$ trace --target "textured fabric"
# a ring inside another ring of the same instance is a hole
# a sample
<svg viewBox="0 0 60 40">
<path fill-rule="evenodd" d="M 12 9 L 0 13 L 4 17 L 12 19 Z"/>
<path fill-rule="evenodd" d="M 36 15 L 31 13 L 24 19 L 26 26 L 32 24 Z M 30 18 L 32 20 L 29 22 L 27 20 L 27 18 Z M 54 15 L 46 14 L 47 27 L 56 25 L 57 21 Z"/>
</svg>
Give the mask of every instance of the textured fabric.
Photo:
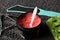
<svg viewBox="0 0 60 40">
<path fill-rule="evenodd" d="M 11 7 L 11 6 L 14 6 L 14 5 L 20 4 L 20 5 L 23 5 L 23 6 L 31 6 L 32 7 L 38 6 L 39 8 L 45 9 L 45 10 L 57 11 L 57 12 L 60 12 L 60 0 L 0 0 L 0 14 L 2 14 L 2 13 L 5 14 L 5 13 L 8 13 L 6 11 L 7 8 Z M 0 40 L 17 40 L 17 38 L 16 37 L 19 35 L 21 35 L 17 33 L 21 33 L 21 31 L 19 29 L 17 29 L 17 27 L 16 28 L 11 28 L 9 30 L 6 30 L 3 32 L 2 39 L 1 39 L 1 37 L 0 37 Z M 34 40 L 54 40 L 52 39 L 51 35 L 48 34 L 47 32 L 49 31 L 46 31 L 43 34 L 46 34 L 45 36 L 37 39 L 34 39 Z M 3 25 L 5 27 L 5 26 L 9 26 L 9 24 L 13 23 L 9 19 L 6 19 L 5 17 L 3 21 L 4 21 L 4 25 Z M 14 16 L 12 18 L 15 19 L 19 14 L 13 13 L 13 14 L 11 13 L 10 16 Z M 43 19 L 42 20 L 44 20 L 44 23 L 46 21 L 47 17 L 44 17 L 44 18 L 42 17 Z M 19 36 L 18 40 L 21 40 L 19 39 L 21 37 Z M 17 36 L 14 35 L 13 34 L 17 34 Z M 43 25 L 43 27 L 45 26 Z M 49 35 L 47 36 L 47 35 Z M 8 24 L 8 25 L 7 24 Z M 46 32 L 46 33 L 45 33 Z M 47 33 L 47 34 L 46 33 Z M 49 37 L 48 37 L 49 36 Z M 15 38 L 16 38 L 16 39 Z"/>
</svg>

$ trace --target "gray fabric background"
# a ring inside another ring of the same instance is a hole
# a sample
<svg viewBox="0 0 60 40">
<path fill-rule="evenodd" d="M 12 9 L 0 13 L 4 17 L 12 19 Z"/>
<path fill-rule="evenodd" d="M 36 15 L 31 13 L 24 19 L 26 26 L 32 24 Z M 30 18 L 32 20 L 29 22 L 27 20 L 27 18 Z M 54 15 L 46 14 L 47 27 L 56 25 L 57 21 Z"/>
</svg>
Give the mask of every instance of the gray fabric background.
<svg viewBox="0 0 60 40">
<path fill-rule="evenodd" d="M 18 4 L 26 6 L 34 6 L 32 7 L 38 6 L 40 8 L 44 8 L 42 9 L 48 10 L 60 12 L 60 0 L 0 0 L 0 13 L 6 13 L 6 9 L 10 7 Z"/>
<path fill-rule="evenodd" d="M 7 8 L 11 7 L 11 6 L 17 5 L 17 4 L 23 5 L 23 6 L 30 6 L 30 7 L 35 7 L 35 6 L 38 6 L 38 7 L 46 10 L 51 10 L 52 11 L 60 12 L 60 0 L 0 0 L 0 13 L 6 14 L 5 13 L 8 13 L 6 11 Z M 44 38 L 41 38 L 41 40 L 46 40 L 47 39 L 47 40 L 53 40 L 49 37 L 47 38 L 47 37 L 46 38 L 44 37 Z M 14 12 L 12 16 L 16 16 L 18 14 L 14 15 L 15 13 Z M 10 22 L 7 22 L 8 20 L 6 20 L 7 23 L 6 24 Z M 37 40 L 40 40 L 40 39 L 37 39 Z M 4 25 L 6 25 L 4 24 Z M 5 21 L 5 20 L 4 20 Z M 8 32 L 7 32 L 8 33 Z M 5 39 L 4 40 L 5 40 Z"/>
</svg>

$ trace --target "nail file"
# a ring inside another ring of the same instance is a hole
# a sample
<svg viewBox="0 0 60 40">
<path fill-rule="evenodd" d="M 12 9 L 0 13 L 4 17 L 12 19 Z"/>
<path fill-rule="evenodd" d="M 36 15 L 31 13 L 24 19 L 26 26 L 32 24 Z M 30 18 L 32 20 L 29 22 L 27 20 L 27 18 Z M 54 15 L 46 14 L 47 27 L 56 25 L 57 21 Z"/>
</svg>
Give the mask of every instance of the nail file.
<svg viewBox="0 0 60 40">
<path fill-rule="evenodd" d="M 18 12 L 18 13 L 26 13 L 29 10 L 30 12 L 31 10 L 33 11 L 32 9 L 34 9 L 34 7 L 27 7 L 27 6 L 17 5 L 10 7 L 6 10 L 7 12 Z M 49 16 L 49 17 L 60 16 L 60 12 L 58 13 L 59 12 L 47 11 L 47 10 L 43 10 L 43 9 L 38 8 L 40 12 L 38 13 L 39 15 Z M 13 8 L 14 8 L 18 6 L 19 8 L 18 9 L 15 9 L 13 10 Z M 21 8 L 24 10 L 21 10 Z M 30 9 L 30 10 L 29 9 Z M 26 11 L 25 11 L 26 10 Z"/>
<path fill-rule="evenodd" d="M 32 24 L 34 20 L 37 13 L 37 7 L 35 7 L 33 11 L 32 17 L 30 25 L 32 28 Z"/>
</svg>

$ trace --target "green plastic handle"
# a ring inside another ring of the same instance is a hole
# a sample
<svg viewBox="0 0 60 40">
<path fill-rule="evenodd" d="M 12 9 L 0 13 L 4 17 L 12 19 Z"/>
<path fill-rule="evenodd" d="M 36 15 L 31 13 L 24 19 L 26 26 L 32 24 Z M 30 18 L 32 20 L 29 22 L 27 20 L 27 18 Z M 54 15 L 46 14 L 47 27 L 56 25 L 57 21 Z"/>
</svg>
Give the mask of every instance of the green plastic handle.
<svg viewBox="0 0 60 40">
<path fill-rule="evenodd" d="M 43 15 L 51 17 L 58 16 L 60 16 L 60 13 L 58 12 L 49 11 L 41 9 L 38 10 L 40 10 L 39 15 Z"/>
<path fill-rule="evenodd" d="M 38 8 L 40 11 L 38 14 L 39 15 L 50 16 L 48 17 L 60 16 L 60 13 L 51 11 L 49 11 Z M 25 11 L 21 11 L 13 10 L 8 10 L 11 8 L 18 6 L 24 8 L 29 8 L 27 9 L 31 8 L 35 8 L 33 7 L 29 7 L 20 5 L 17 5 L 13 6 L 7 9 L 6 11 L 9 12 L 16 12 L 23 13 L 27 13 Z"/>
</svg>

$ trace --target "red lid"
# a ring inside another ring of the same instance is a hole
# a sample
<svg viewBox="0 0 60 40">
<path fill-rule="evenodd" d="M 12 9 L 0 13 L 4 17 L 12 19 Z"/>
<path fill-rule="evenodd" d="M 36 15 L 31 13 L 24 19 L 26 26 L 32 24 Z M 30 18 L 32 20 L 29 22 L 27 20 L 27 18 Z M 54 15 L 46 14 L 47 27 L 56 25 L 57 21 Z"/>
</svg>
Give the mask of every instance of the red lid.
<svg viewBox="0 0 60 40">
<path fill-rule="evenodd" d="M 24 15 L 24 17 L 19 16 L 18 20 L 17 21 L 17 22 L 21 27 L 26 28 L 34 28 L 38 26 L 41 22 L 41 19 L 37 14 L 33 22 L 32 27 L 30 27 L 31 17 L 32 19 L 32 13 L 26 13 L 28 14 Z"/>
</svg>

